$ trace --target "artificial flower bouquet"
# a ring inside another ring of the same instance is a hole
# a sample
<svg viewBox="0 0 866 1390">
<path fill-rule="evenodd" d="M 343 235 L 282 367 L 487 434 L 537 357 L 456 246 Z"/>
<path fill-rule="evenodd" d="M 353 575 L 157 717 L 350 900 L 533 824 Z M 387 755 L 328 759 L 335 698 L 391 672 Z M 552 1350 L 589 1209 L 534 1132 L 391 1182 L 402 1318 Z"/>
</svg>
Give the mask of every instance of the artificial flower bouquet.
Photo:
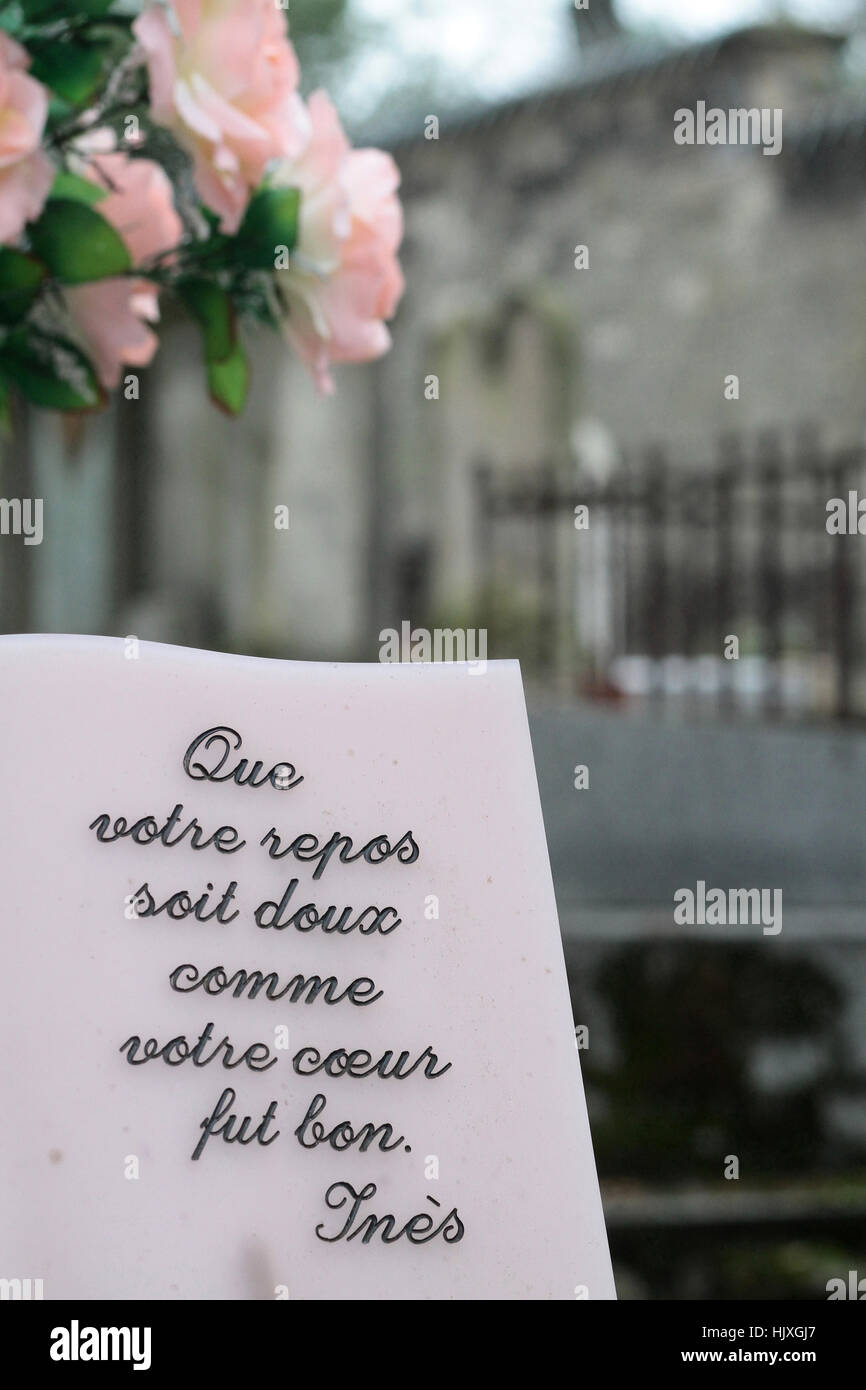
<svg viewBox="0 0 866 1390">
<path fill-rule="evenodd" d="M 351 150 L 331 100 L 320 90 L 305 101 L 298 91 L 299 71 L 282 0 L 155 0 L 137 7 L 120 0 L 0 0 L 0 404 L 5 409 L 12 388 L 37 405 L 68 411 L 95 409 L 150 361 L 158 347 L 159 298 L 170 295 L 199 324 L 207 386 L 214 401 L 233 415 L 243 407 L 250 374 L 239 327 L 256 321 L 282 333 L 325 393 L 332 390 L 331 363 L 367 361 L 388 350 L 387 321 L 394 313 L 403 285 L 397 254 L 402 232 L 398 169 L 382 150 Z"/>
</svg>

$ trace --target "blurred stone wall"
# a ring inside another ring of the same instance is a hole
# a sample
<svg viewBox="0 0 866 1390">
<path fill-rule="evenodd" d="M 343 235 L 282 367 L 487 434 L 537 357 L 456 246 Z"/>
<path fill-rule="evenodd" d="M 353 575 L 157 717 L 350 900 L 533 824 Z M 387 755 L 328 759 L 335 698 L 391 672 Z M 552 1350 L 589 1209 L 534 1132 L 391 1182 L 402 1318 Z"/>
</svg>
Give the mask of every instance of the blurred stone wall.
<svg viewBox="0 0 866 1390">
<path fill-rule="evenodd" d="M 554 457 L 559 469 L 612 466 L 620 450 L 659 441 L 704 455 L 715 433 L 814 422 L 828 443 L 858 441 L 863 434 L 866 369 L 866 278 L 863 261 L 866 124 L 854 94 L 840 91 L 840 39 L 770 28 L 676 50 L 627 40 L 596 45 L 567 87 L 456 120 L 442 120 L 437 139 L 424 138 L 430 121 L 390 142 L 404 176 L 406 294 L 394 326 L 394 351 L 379 364 L 340 369 L 337 397 L 323 400 L 281 343 L 263 333 L 252 348 L 253 389 L 244 418 L 227 421 L 206 401 L 195 335 L 184 325 L 170 326 L 137 404 L 122 403 L 71 444 L 64 426 L 37 418 L 3 459 L 5 495 L 18 495 L 22 478 L 43 489 L 54 548 L 1 547 L 0 620 L 5 628 L 112 631 L 281 656 L 375 659 L 383 626 L 471 622 L 480 578 L 473 473 L 480 458 L 505 471 Z M 681 147 L 673 142 L 673 113 L 697 103 L 783 108 L 783 152 L 772 158 L 753 147 Z M 740 400 L 724 400 L 725 377 L 739 376 Z M 290 507 L 289 531 L 274 528 L 274 507 Z M 71 531 L 72 524 L 88 537 L 86 566 Z M 578 244 L 589 248 L 588 269 L 573 266 Z M 512 577 L 519 608 L 520 564 Z"/>
</svg>

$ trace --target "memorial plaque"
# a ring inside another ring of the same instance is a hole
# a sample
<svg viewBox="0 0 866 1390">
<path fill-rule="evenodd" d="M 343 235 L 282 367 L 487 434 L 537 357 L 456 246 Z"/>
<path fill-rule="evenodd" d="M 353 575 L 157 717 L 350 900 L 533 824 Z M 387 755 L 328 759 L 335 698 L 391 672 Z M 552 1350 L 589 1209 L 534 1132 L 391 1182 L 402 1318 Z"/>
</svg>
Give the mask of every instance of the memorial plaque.
<svg viewBox="0 0 866 1390">
<path fill-rule="evenodd" d="M 214 654 L 123 639 L 25 636 L 0 638 L 3 928 L 1 1277 L 41 1282 L 44 1299 L 570 1299 L 615 1297 L 518 664 L 310 665 Z"/>
</svg>

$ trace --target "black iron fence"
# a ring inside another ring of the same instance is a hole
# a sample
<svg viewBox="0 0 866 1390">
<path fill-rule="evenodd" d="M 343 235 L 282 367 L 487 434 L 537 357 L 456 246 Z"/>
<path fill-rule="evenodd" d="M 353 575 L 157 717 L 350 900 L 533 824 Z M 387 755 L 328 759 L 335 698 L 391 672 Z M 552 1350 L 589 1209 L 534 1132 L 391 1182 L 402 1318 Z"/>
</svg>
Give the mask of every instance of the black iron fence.
<svg viewBox="0 0 866 1390">
<path fill-rule="evenodd" d="M 866 714 L 863 623 L 866 574 L 866 450 L 861 446 L 823 451 L 815 432 L 803 429 L 790 441 L 780 432 L 766 432 L 753 441 L 724 438 L 709 459 L 680 458 L 656 447 L 632 453 L 604 472 L 548 461 L 522 473 L 500 473 L 482 461 L 476 475 L 479 604 L 494 632 L 520 631 L 523 659 L 538 675 L 608 699 L 684 700 L 714 711 L 849 718 Z M 863 497 L 863 535 L 857 529 L 859 498 Z"/>
</svg>

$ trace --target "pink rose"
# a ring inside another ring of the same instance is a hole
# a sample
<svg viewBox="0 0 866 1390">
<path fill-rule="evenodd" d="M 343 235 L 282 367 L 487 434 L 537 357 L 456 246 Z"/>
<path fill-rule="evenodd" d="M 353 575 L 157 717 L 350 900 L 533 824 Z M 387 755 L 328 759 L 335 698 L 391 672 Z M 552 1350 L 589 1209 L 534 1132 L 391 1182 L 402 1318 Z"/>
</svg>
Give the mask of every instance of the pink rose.
<svg viewBox="0 0 866 1390">
<path fill-rule="evenodd" d="M 145 279 L 117 277 L 65 289 L 68 305 L 103 386 L 110 389 L 118 385 L 123 365 L 144 366 L 151 361 L 159 342 L 147 325 L 158 320 L 157 288 Z M 91 155 L 81 171 L 110 191 L 95 207 L 121 235 L 137 268 L 161 253 L 172 250 L 180 240 L 184 229 L 173 204 L 171 183 L 162 169 L 150 160 L 130 157 L 121 152 Z"/>
<path fill-rule="evenodd" d="M 163 6 L 150 4 L 132 26 L 146 54 L 150 78 L 152 115 L 158 122 L 171 128 L 193 157 L 197 188 L 205 204 L 221 216 L 221 230 L 230 234 L 238 229 L 252 189 L 259 184 L 270 161 L 298 154 L 310 136 L 305 107 L 297 91 L 299 72 L 295 53 L 286 35 L 285 16 L 274 0 L 172 0 L 178 29 L 176 33 Z"/>
<path fill-rule="evenodd" d="M 40 146 L 48 105 L 47 90 L 27 73 L 30 60 L 25 50 L 0 30 L 0 242 L 14 242 L 27 222 L 39 215 L 53 181 L 54 170 L 51 162 Z"/>
<path fill-rule="evenodd" d="M 299 187 L 301 196 L 298 240 L 290 269 L 277 271 L 278 285 L 289 308 L 284 330 L 291 344 L 312 371 L 321 392 L 331 393 L 334 388 L 329 369 L 331 363 L 367 361 L 386 353 L 392 340 L 383 320 L 392 318 L 405 285 L 397 256 L 403 230 L 402 209 L 396 192 L 401 176 L 391 156 L 377 149 L 351 150 L 329 97 L 320 91 L 313 94 L 308 105 L 313 130 L 309 144 L 299 159 L 284 161 L 274 176 L 279 185 Z"/>
</svg>

